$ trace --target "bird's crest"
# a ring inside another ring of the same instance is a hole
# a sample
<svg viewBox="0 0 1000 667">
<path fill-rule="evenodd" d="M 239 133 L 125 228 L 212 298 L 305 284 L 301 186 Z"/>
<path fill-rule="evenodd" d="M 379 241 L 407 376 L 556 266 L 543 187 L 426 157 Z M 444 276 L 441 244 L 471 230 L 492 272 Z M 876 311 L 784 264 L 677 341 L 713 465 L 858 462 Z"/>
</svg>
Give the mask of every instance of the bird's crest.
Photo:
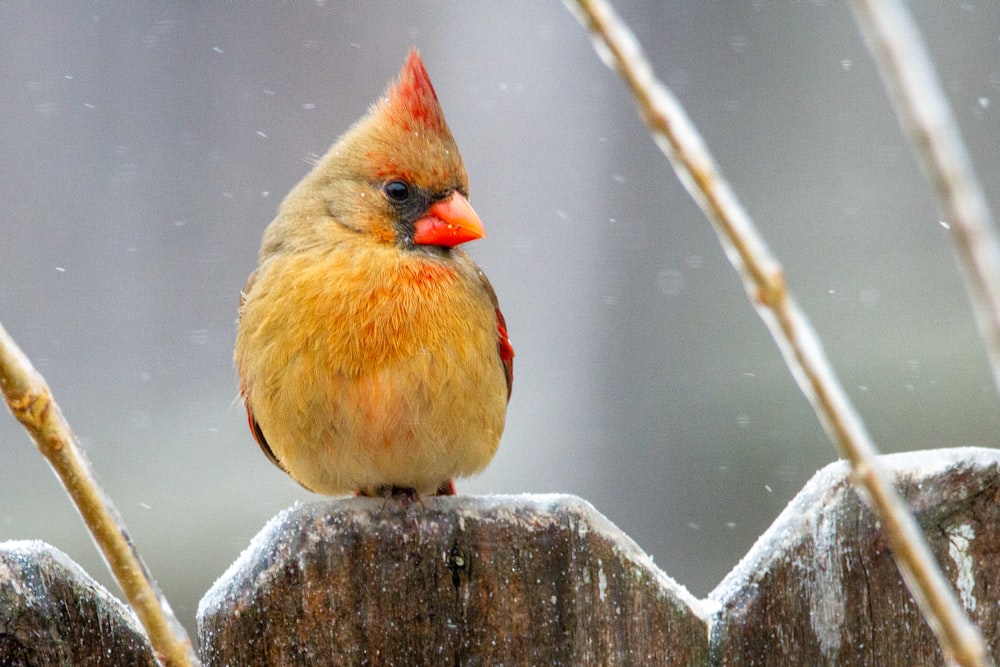
<svg viewBox="0 0 1000 667">
<path fill-rule="evenodd" d="M 401 179 L 437 190 L 460 186 L 467 193 L 467 177 L 456 145 L 446 122 L 435 92 L 416 48 L 410 51 L 397 78 L 388 87 L 386 92 L 337 144 L 333 150 L 334 155 L 343 150 L 355 153 L 366 177 L 374 180 Z"/>
<path fill-rule="evenodd" d="M 390 86 L 385 99 L 386 111 L 394 123 L 406 131 L 412 131 L 422 129 L 439 133 L 446 125 L 442 111 L 435 92 L 417 49 L 413 48 L 408 55 L 396 81 Z"/>
</svg>

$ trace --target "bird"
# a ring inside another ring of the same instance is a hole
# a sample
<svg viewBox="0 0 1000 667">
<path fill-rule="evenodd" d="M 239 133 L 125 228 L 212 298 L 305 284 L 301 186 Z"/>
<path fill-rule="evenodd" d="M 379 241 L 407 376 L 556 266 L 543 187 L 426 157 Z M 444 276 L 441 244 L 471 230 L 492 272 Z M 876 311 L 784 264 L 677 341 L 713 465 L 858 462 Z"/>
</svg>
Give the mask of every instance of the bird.
<svg viewBox="0 0 1000 667">
<path fill-rule="evenodd" d="M 285 198 L 263 235 L 257 265 L 241 292 L 234 360 L 251 433 L 266 456 L 303 487 L 319 494 L 400 498 L 406 504 L 427 495 L 456 495 L 454 479 L 480 473 L 495 455 L 503 430 L 512 387 L 514 352 L 495 292 L 486 275 L 459 246 L 485 236 L 484 225 L 469 203 L 468 175 L 418 50 L 411 49 L 398 76 L 363 116 L 347 129 Z"/>
</svg>

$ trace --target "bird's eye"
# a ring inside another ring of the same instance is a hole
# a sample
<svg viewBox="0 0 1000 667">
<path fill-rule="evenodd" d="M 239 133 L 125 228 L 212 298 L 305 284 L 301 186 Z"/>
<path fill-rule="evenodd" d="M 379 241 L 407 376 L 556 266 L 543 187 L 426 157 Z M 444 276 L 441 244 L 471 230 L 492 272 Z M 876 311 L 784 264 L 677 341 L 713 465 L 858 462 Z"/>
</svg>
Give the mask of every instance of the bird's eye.
<svg viewBox="0 0 1000 667">
<path fill-rule="evenodd" d="M 383 187 L 383 191 L 390 201 L 400 203 L 406 201 L 410 196 L 410 188 L 407 183 L 399 180 L 387 182 Z"/>
</svg>

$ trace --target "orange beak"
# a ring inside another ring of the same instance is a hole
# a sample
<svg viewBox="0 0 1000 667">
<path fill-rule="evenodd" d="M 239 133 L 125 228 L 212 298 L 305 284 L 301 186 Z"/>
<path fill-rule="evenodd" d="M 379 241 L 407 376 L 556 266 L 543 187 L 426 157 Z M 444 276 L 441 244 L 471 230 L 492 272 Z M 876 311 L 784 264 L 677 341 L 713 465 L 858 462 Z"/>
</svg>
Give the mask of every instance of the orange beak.
<svg viewBox="0 0 1000 667">
<path fill-rule="evenodd" d="M 419 244 L 452 247 L 473 240 L 485 237 L 485 229 L 480 219 L 466 199 L 457 190 L 447 199 L 434 203 L 423 217 L 415 222 L 413 242 Z"/>
</svg>

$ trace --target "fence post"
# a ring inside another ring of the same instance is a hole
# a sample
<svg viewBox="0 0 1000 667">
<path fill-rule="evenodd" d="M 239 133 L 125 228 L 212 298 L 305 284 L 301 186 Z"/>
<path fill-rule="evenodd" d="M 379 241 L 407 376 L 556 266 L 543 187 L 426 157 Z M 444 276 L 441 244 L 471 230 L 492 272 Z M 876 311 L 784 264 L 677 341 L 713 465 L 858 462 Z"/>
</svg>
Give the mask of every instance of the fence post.
<svg viewBox="0 0 1000 667">
<path fill-rule="evenodd" d="M 279 515 L 252 541 L 251 546 L 203 598 L 198 614 L 202 656 L 206 665 L 334 664 L 339 665 L 707 665 L 708 631 L 697 600 L 662 573 L 634 543 L 584 501 L 570 496 L 427 498 L 405 511 L 395 500 L 347 499 L 300 505 Z"/>
<path fill-rule="evenodd" d="M 568 495 L 429 498 L 409 508 L 377 499 L 332 500 L 297 506 L 276 516 L 201 601 L 198 618 L 202 657 L 207 665 L 641 665 L 942 665 L 940 650 L 902 582 L 874 519 L 848 482 L 846 464 L 835 463 L 817 473 L 707 600 L 699 601 L 655 567 L 646 554 L 586 502 Z M 154 665 L 152 653 L 131 613 L 63 554 L 40 542 L 0 542 L 0 665 L 59 664 Z M 995 657 L 1000 650 L 1000 450 L 950 449 L 885 456 L 880 461 L 913 509 L 939 561 Z"/>
<path fill-rule="evenodd" d="M 136 619 L 125 605 L 112 596 L 63 553 L 42 542 L 11 541 L 0 543 L 0 665 L 14 667 L 33 665 L 127 665 L 156 667 L 152 649 Z"/>
<path fill-rule="evenodd" d="M 739 564 L 708 597 L 719 606 L 712 624 L 712 664 L 729 665 L 944 665 L 944 659 L 934 637 L 904 585 L 876 521 L 848 481 L 846 463 L 834 463 L 817 473 L 768 529 Z M 1000 452 L 992 449 L 960 448 L 880 456 L 880 462 L 913 511 L 941 567 L 956 588 L 961 603 L 982 631 L 991 655 L 1000 656 Z"/>
</svg>

